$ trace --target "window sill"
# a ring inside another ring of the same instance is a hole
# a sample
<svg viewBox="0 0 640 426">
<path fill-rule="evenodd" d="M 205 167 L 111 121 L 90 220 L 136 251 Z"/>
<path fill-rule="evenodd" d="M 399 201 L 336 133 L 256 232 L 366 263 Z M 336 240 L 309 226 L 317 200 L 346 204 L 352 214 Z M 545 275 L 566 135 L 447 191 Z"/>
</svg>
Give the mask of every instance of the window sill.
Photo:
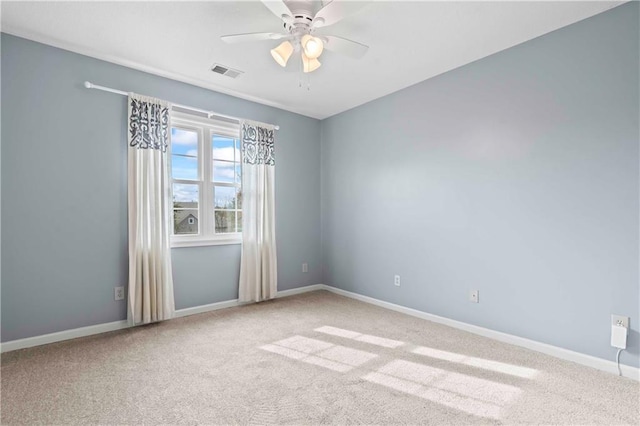
<svg viewBox="0 0 640 426">
<path fill-rule="evenodd" d="M 229 245 L 242 244 L 242 237 L 240 233 L 239 235 L 223 236 L 211 238 L 193 237 L 185 237 L 177 238 L 173 237 L 171 240 L 171 248 L 199 247 L 204 246 Z"/>
</svg>

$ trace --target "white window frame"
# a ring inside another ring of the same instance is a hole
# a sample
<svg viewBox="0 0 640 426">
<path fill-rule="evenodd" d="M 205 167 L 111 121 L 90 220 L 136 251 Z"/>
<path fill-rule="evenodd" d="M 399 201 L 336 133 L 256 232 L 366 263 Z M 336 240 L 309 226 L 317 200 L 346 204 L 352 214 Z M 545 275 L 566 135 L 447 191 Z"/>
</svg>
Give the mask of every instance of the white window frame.
<svg viewBox="0 0 640 426">
<path fill-rule="evenodd" d="M 235 244 L 242 244 L 242 232 L 215 234 L 214 201 L 213 162 L 211 144 L 213 134 L 240 140 L 240 127 L 238 123 L 228 122 L 173 111 L 171 115 L 171 126 L 189 131 L 195 131 L 198 136 L 198 180 L 176 179 L 171 178 L 171 191 L 173 191 L 173 184 L 197 184 L 199 188 L 198 211 L 198 234 L 191 234 L 177 235 L 173 234 L 174 223 L 171 227 L 171 248 Z M 231 186 L 236 187 L 236 183 L 223 186 Z M 173 193 L 170 198 L 173 200 Z"/>
</svg>

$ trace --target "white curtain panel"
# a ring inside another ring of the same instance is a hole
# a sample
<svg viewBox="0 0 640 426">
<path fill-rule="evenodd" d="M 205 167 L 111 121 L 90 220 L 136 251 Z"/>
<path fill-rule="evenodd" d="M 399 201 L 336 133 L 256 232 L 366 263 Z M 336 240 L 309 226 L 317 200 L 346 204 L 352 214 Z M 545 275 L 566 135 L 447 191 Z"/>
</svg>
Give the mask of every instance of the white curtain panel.
<svg viewBox="0 0 640 426">
<path fill-rule="evenodd" d="M 274 128 L 246 121 L 242 125 L 242 190 L 243 194 L 242 249 L 239 289 L 239 300 L 243 302 L 258 302 L 276 297 L 277 289 L 277 264 L 275 230 L 275 168 L 274 145 Z"/>
<path fill-rule="evenodd" d="M 167 102 L 152 98 L 130 93 L 128 101 L 128 208 L 129 254 L 128 321 L 131 325 L 142 324 L 164 320 L 172 318 L 174 313 L 174 300 L 171 261 L 170 240 L 171 217 L 170 212 L 169 160 L 170 150 L 170 113 L 171 105 Z"/>
</svg>

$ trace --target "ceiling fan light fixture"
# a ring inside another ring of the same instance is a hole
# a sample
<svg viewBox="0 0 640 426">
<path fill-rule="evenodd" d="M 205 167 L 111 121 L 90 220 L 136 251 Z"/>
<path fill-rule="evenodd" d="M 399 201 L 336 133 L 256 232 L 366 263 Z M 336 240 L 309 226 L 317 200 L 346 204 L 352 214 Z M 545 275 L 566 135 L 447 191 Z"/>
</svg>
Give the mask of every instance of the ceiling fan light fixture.
<svg viewBox="0 0 640 426">
<path fill-rule="evenodd" d="M 316 37 L 307 34 L 302 37 L 301 41 L 301 45 L 303 49 L 306 56 L 310 59 L 316 59 L 322 54 L 323 50 L 323 42 L 320 38 Z"/>
<path fill-rule="evenodd" d="M 303 66 L 303 72 L 305 73 L 309 73 L 314 71 L 318 69 L 321 65 L 321 63 L 315 58 L 310 58 L 306 56 L 304 52 L 303 52 L 301 56 L 302 56 Z"/>
<path fill-rule="evenodd" d="M 278 46 L 270 51 L 273 58 L 280 66 L 285 67 L 294 49 L 293 45 L 289 41 L 285 41 Z"/>
</svg>

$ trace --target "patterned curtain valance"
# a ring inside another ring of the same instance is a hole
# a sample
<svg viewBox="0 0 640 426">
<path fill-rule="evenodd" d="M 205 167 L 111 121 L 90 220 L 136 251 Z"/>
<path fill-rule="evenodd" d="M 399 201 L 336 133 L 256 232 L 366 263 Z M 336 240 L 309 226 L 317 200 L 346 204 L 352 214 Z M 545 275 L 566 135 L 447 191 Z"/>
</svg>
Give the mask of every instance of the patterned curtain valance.
<svg viewBox="0 0 640 426">
<path fill-rule="evenodd" d="M 165 101 L 132 93 L 130 93 L 128 99 L 129 127 L 128 131 L 129 137 L 129 146 L 133 148 L 144 149 L 151 149 L 160 150 L 165 153 L 169 145 L 170 129 L 170 114 L 171 104 Z"/>
<path fill-rule="evenodd" d="M 274 128 L 270 128 L 245 121 L 242 125 L 242 139 L 243 163 L 252 165 L 265 164 L 263 165 L 275 166 L 274 139 Z"/>
</svg>

